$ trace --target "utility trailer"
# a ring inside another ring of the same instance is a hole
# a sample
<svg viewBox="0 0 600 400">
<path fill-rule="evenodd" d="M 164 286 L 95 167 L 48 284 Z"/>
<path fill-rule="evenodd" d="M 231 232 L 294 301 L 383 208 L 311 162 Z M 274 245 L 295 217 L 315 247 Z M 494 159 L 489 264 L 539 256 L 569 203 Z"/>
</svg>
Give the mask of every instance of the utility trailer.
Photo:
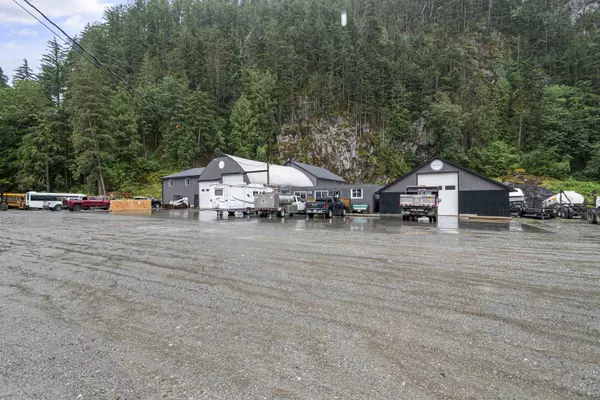
<svg viewBox="0 0 600 400">
<path fill-rule="evenodd" d="M 283 195 L 276 193 L 260 193 L 255 197 L 254 207 L 259 217 L 266 217 L 264 216 L 275 214 L 279 217 L 284 217 L 287 215 L 292 216 L 295 214 L 306 214 L 306 205 L 304 199 L 298 196 L 287 195 Z"/>
<path fill-rule="evenodd" d="M 400 195 L 400 208 L 403 220 L 409 220 L 416 221 L 422 217 L 427 217 L 430 223 L 433 222 L 437 222 L 439 202 L 442 200 L 439 197 L 439 191 L 438 187 L 432 186 L 418 186 L 416 187 L 407 187 L 406 192 Z"/>
<path fill-rule="evenodd" d="M 556 217 L 570 219 L 579 217 L 585 219 L 587 216 L 587 210 L 584 197 L 579 193 L 572 191 L 562 191 L 548 198 L 542 202 L 542 208 L 546 210 L 553 218 Z"/>
<path fill-rule="evenodd" d="M 228 216 L 234 216 L 236 212 L 240 212 L 246 215 L 255 211 L 255 198 L 260 194 L 264 194 L 268 192 L 273 192 L 273 189 L 261 184 L 231 183 L 210 185 L 209 193 L 210 209 L 217 212 L 218 216 L 222 217 L 224 212 L 228 212 Z"/>
</svg>

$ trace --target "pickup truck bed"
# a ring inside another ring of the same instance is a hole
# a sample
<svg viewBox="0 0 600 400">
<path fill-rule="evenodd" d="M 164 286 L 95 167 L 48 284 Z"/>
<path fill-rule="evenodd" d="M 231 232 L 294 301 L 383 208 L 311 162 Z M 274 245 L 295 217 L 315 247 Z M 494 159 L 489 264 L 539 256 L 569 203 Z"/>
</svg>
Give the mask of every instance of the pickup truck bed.
<svg viewBox="0 0 600 400">
<path fill-rule="evenodd" d="M 87 196 L 82 199 L 76 199 L 78 200 L 70 199 L 66 200 L 66 207 L 71 211 L 77 211 L 95 209 L 101 209 L 108 210 L 110 207 L 110 199 L 105 197 L 99 196 Z"/>
</svg>

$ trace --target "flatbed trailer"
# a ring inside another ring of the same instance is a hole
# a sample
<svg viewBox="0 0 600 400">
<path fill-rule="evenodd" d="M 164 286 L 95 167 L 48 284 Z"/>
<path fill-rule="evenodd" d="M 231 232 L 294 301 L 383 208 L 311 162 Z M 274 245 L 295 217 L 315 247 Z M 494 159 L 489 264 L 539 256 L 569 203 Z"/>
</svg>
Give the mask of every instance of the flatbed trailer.
<svg viewBox="0 0 600 400">
<path fill-rule="evenodd" d="M 515 216 L 529 218 L 548 219 L 553 218 L 550 210 L 542 208 L 531 208 L 525 207 L 517 212 Z"/>
</svg>

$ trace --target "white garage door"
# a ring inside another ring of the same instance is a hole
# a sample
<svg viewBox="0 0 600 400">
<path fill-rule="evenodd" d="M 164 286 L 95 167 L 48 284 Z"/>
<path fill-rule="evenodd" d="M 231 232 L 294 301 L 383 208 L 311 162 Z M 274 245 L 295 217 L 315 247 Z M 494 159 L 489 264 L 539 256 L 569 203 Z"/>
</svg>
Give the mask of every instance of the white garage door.
<svg viewBox="0 0 600 400">
<path fill-rule="evenodd" d="M 210 186 L 216 184 L 221 183 L 217 180 L 215 181 L 207 181 L 199 182 L 199 209 L 206 209 L 210 208 Z"/>
<path fill-rule="evenodd" d="M 442 201 L 440 203 L 438 213 L 440 215 L 458 215 L 458 172 L 450 172 L 448 173 L 443 173 L 421 174 L 418 175 L 418 185 L 431 186 L 436 186 L 440 189 L 439 196 Z"/>
<path fill-rule="evenodd" d="M 243 174 L 229 174 L 225 175 L 222 175 L 222 183 L 243 183 L 244 181 Z"/>
</svg>

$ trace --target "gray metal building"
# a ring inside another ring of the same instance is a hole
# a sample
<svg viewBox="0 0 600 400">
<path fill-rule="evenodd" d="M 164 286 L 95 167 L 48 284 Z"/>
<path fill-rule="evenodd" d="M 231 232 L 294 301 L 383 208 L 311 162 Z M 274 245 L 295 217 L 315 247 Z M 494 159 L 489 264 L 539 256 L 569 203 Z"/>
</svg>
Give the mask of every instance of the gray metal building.
<svg viewBox="0 0 600 400">
<path fill-rule="evenodd" d="M 230 155 L 223 155 L 212 160 L 206 167 L 203 173 L 198 179 L 199 194 L 200 200 L 200 208 L 208 208 L 210 205 L 210 187 L 215 184 L 222 183 L 245 183 L 262 184 L 277 188 L 281 192 L 289 191 L 289 188 L 297 186 L 302 187 L 307 186 L 311 186 L 312 182 L 308 175 L 298 168 L 273 164 L 268 164 L 264 162 L 246 159 Z"/>
<path fill-rule="evenodd" d="M 387 185 L 378 191 L 380 199 L 380 212 L 384 214 L 396 214 L 400 212 L 399 202 L 400 194 L 405 192 L 407 186 L 438 186 L 441 200 L 439 208 L 439 215 L 446 215 L 473 214 L 483 216 L 510 216 L 509 207 L 509 196 L 510 188 L 500 183 L 468 169 L 459 166 L 449 161 L 437 157 L 423 164 L 404 176 Z"/>
<path fill-rule="evenodd" d="M 375 193 L 383 187 L 381 185 L 373 184 L 352 184 L 344 183 L 342 184 L 325 184 L 312 187 L 292 187 L 290 192 L 305 199 L 309 199 L 325 198 L 329 196 L 339 197 L 343 199 L 349 199 L 349 207 L 352 212 L 354 206 L 367 206 L 366 212 L 371 213 L 378 212 L 378 203 L 375 198 Z"/>
<path fill-rule="evenodd" d="M 172 200 L 174 195 L 181 195 L 188 198 L 191 206 L 198 207 L 199 205 L 199 198 L 198 179 L 206 168 L 195 168 L 162 177 L 162 203 L 166 204 Z"/>
</svg>

